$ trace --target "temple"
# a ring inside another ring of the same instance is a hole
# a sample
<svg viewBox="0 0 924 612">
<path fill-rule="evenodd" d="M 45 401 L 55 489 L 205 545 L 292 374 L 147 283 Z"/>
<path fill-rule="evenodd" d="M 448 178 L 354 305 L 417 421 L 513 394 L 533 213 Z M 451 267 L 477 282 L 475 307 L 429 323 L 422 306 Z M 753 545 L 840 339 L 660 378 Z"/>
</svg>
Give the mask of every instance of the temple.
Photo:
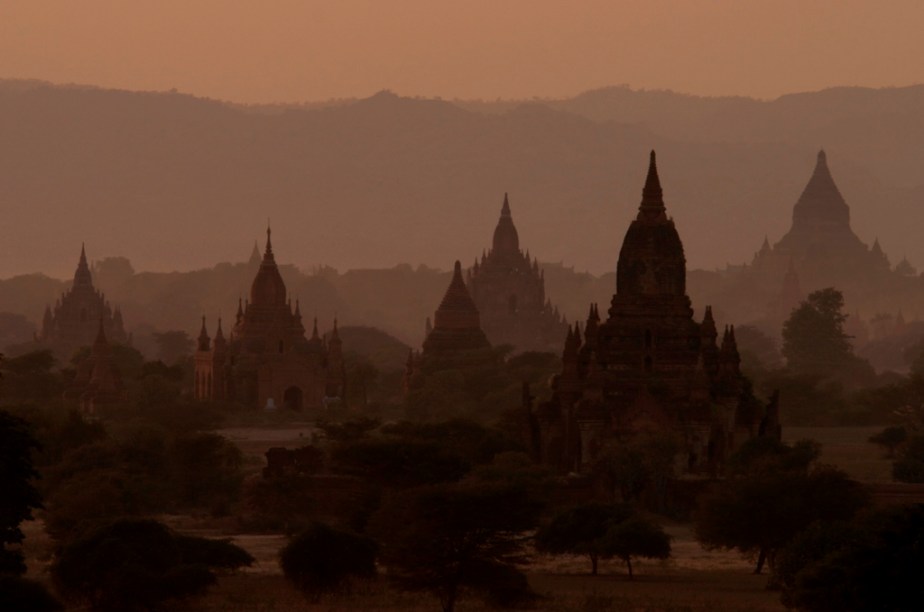
<svg viewBox="0 0 924 612">
<path fill-rule="evenodd" d="M 654 152 L 652 154 L 637 218 L 629 225 L 619 255 L 616 292 L 603 318 L 597 304 L 591 304 L 583 330 L 576 324 L 567 332 L 560 373 L 553 380 L 553 398 L 530 417 L 539 433 L 534 438 L 537 457 L 566 471 L 587 470 L 608 441 L 621 442 L 639 434 L 672 432 L 683 443 L 685 467 L 692 472 L 717 473 L 728 455 L 746 439 L 761 434 L 780 435 L 775 405 L 765 408 L 750 395 L 749 385 L 740 370 L 734 327 L 725 327 L 720 343 L 711 307 L 706 307 L 703 319 L 697 323 L 686 290 L 686 263 L 681 239 L 665 208 Z"/>
<path fill-rule="evenodd" d="M 454 366 L 470 355 L 492 347 L 481 327 L 479 311 L 468 291 L 463 279 L 461 263 L 456 260 L 451 281 L 435 313 L 432 326 L 428 318 L 426 336 L 420 353 L 410 352 L 406 366 L 405 377 L 405 391 L 422 386 L 425 373 Z"/>
<path fill-rule="evenodd" d="M 343 400 L 346 382 L 343 351 L 336 320 L 330 336 L 323 338 L 319 335 L 315 318 L 311 337 L 306 339 L 298 299 L 293 307 L 274 257 L 271 240 L 271 232 L 268 227 L 265 251 L 251 286 L 249 302 L 243 303 L 239 300 L 235 323 L 229 338 L 225 338 L 220 317 L 213 341 L 209 334 L 204 316 L 195 354 L 194 396 L 201 401 L 228 401 L 268 409 L 283 407 L 295 410 L 321 408 Z"/>
<path fill-rule="evenodd" d="M 101 410 L 118 404 L 126 398 L 120 374 L 113 363 L 110 346 L 106 337 L 104 320 L 100 317 L 97 327 L 97 333 L 90 354 L 79 365 L 74 379 L 63 395 L 66 400 L 76 402 L 84 413 L 89 416 L 97 416 Z"/>
<path fill-rule="evenodd" d="M 78 265 L 71 288 L 62 295 L 53 308 L 47 305 L 43 318 L 42 330 L 38 340 L 52 350 L 59 359 L 70 359 L 77 349 L 92 346 L 97 337 L 100 324 L 110 340 L 117 343 L 126 343 L 127 339 L 120 309 L 113 309 L 102 293 L 94 287 L 86 256 L 85 248 L 82 246 Z"/>
<path fill-rule="evenodd" d="M 850 209 L 831 175 L 826 154 L 823 150 L 818 152 L 813 172 L 793 208 L 791 227 L 783 237 L 772 246 L 766 238 L 750 264 L 731 277 L 732 281 L 723 291 L 737 306 L 736 310 L 752 313 L 754 323 L 764 327 L 769 331 L 777 330 L 796 305 L 810 292 L 827 287 L 834 287 L 842 291 L 851 306 L 877 311 L 892 305 L 882 298 L 892 291 L 905 296 L 907 283 L 896 274 L 877 240 L 869 247 L 854 233 L 850 223 Z"/>
<path fill-rule="evenodd" d="M 556 351 L 561 339 L 567 328 L 567 323 L 546 297 L 544 277 L 537 260 L 520 250 L 518 233 L 513 221 L 508 198 L 505 194 L 499 220 L 494 231 L 492 248 L 472 265 L 467 274 L 467 287 L 481 315 L 481 322 L 485 333 L 493 346 L 509 345 L 518 351 Z"/>
</svg>

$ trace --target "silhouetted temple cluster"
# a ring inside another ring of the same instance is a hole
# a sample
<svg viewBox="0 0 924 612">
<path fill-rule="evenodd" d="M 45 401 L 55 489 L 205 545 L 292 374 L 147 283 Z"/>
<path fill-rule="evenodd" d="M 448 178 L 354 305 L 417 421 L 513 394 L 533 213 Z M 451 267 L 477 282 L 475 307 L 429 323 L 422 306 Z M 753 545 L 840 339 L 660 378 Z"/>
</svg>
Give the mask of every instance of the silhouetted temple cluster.
<svg viewBox="0 0 924 612">
<path fill-rule="evenodd" d="M 235 323 L 227 340 L 219 317 L 214 340 L 209 337 L 204 316 L 195 354 L 194 392 L 197 399 L 208 401 L 237 401 L 247 405 L 269 409 L 284 406 L 290 409 L 319 408 L 343 400 L 345 385 L 345 373 L 342 345 L 335 320 L 330 337 L 320 338 L 315 318 L 311 338 L 306 338 L 298 299 L 293 307 L 274 257 L 270 232 L 267 228 L 266 248 L 258 271 L 251 286 L 249 302 L 243 303 L 239 300 Z"/>
<path fill-rule="evenodd" d="M 625 235 L 617 268 L 617 290 L 603 319 L 596 304 L 591 305 L 584 328 L 567 326 L 544 299 L 542 275 L 521 251 L 506 199 L 494 238 L 494 248 L 469 272 L 469 291 L 463 282 L 460 262 L 456 262 L 452 280 L 434 318 L 419 355 L 409 356 L 406 379 L 409 390 L 419 385 L 421 365 L 488 346 L 475 300 L 468 291 L 480 296 L 496 327 L 495 335 L 515 343 L 520 334 L 532 333 L 534 342 L 560 325 L 565 338 L 561 373 L 554 378 L 552 400 L 534 409 L 529 404 L 530 438 L 536 458 L 563 469 L 579 471 L 589 465 L 609 440 L 623 440 L 642 433 L 673 432 L 684 444 L 688 471 L 718 471 L 727 456 L 749 438 L 760 435 L 781 436 L 776 401 L 764 407 L 750 393 L 750 387 L 740 371 L 734 326 L 724 328 L 721 340 L 709 305 L 701 322 L 696 321 L 686 289 L 686 262 L 680 237 L 665 208 L 653 151 L 638 213 Z M 518 319 L 521 302 L 529 315 Z"/>
</svg>

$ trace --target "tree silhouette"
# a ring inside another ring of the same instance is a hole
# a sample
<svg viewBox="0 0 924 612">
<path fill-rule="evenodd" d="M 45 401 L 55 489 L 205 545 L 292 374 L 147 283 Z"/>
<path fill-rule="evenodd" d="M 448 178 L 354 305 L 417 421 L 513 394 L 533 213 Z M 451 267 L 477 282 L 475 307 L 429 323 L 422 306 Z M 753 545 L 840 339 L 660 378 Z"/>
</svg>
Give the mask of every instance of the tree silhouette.
<svg viewBox="0 0 924 612">
<path fill-rule="evenodd" d="M 166 600 L 181 599 L 200 594 L 216 581 L 214 570 L 233 570 L 252 564 L 253 558 L 245 551 L 226 541 L 210 541 L 176 534 L 162 524 L 151 520 L 121 520 L 105 526 L 63 547 L 52 568 L 52 576 L 60 592 L 74 601 L 86 601 L 96 610 L 141 610 L 155 608 Z"/>
<path fill-rule="evenodd" d="M 32 519 L 32 510 L 42 507 L 40 494 L 32 482 L 38 475 L 32 464 L 31 452 L 39 447 L 38 442 L 33 437 L 27 422 L 4 411 L 0 411 L 0 553 L 0 574 L 20 575 L 26 571 L 22 554 L 19 550 L 9 550 L 9 545 L 21 543 L 25 537 L 19 525 L 24 521 Z"/>
<path fill-rule="evenodd" d="M 558 514 L 545 526 L 538 531 L 536 537 L 536 546 L 539 551 L 555 554 L 576 554 L 587 555 L 591 562 L 593 576 L 598 574 L 598 563 L 601 558 L 609 558 L 613 556 L 607 550 L 604 540 L 611 525 L 620 523 L 630 518 L 635 513 L 630 506 L 622 504 L 607 504 L 593 503 L 572 508 Z"/>
<path fill-rule="evenodd" d="M 406 588 L 433 592 L 439 597 L 444 612 L 452 612 L 464 587 L 500 605 L 509 605 L 530 598 L 531 592 L 525 577 L 515 566 L 525 560 L 523 532 L 535 527 L 541 505 L 522 488 L 501 484 L 464 482 L 423 487 L 394 494 L 373 519 L 370 529 L 382 543 L 382 559 L 390 575 Z"/>
<path fill-rule="evenodd" d="M 811 293 L 792 313 L 783 328 L 783 345 L 782 352 L 790 369 L 799 372 L 823 375 L 829 375 L 852 360 L 853 355 L 849 337 L 843 329 L 848 316 L 843 313 L 844 300 L 841 292 L 831 287 Z"/>
<path fill-rule="evenodd" d="M 315 522 L 290 542 L 280 553 L 280 561 L 285 577 L 297 588 L 314 600 L 318 599 L 322 593 L 331 591 L 344 584 L 351 577 L 372 577 L 375 573 L 376 543 L 367 537 L 335 529 L 324 524 Z"/>
</svg>

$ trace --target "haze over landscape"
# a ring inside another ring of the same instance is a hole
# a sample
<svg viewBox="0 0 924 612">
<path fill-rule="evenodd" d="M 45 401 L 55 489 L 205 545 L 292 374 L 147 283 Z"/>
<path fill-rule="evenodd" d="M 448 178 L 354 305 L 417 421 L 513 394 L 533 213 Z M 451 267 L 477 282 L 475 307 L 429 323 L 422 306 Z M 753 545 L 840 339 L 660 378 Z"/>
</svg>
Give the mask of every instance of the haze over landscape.
<svg viewBox="0 0 924 612">
<path fill-rule="evenodd" d="M 924 3 L 919 0 L 609 0 L 559 1 L 203 0 L 10 0 L 0 8 L 0 610 L 59 611 L 471 610 L 915 611 L 924 599 L 924 240 Z"/>
<path fill-rule="evenodd" d="M 599 273 L 612 270 L 620 224 L 636 205 L 640 154 L 655 147 L 671 172 L 665 183 L 672 214 L 688 229 L 687 256 L 692 267 L 710 268 L 747 260 L 765 236 L 780 237 L 817 149 L 827 148 L 863 239 L 881 238 L 889 253 L 924 262 L 924 247 L 904 229 L 922 213 L 921 88 L 820 90 L 830 86 L 903 87 L 919 82 L 924 43 L 917 33 L 924 9 L 918 2 L 837 2 L 583 3 L 564 12 L 558 2 L 434 4 L 417 0 L 333 3 L 278 2 L 258 9 L 249 2 L 161 2 L 154 5 L 97 0 L 77 3 L 9 2 L 0 7 L 0 76 L 110 88 L 52 88 L 13 81 L 0 84 L 0 191 L 8 205 L 4 241 L 12 256 L 0 262 L 0 276 L 37 271 L 68 276 L 76 243 L 87 241 L 96 257 L 124 255 L 142 270 L 189 269 L 244 257 L 267 217 L 275 218 L 286 259 L 306 269 L 323 263 L 339 269 L 421 263 L 447 269 L 453 260 L 477 254 L 504 192 L 510 192 L 526 244 L 543 258 Z M 284 105 L 241 109 L 196 96 L 242 103 Z M 187 95 L 130 93 L 121 90 L 166 91 L 175 88 Z M 46 229 L 53 221 L 61 227 L 52 240 Z M 715 232 L 725 235 L 721 246 L 707 237 Z"/>
</svg>

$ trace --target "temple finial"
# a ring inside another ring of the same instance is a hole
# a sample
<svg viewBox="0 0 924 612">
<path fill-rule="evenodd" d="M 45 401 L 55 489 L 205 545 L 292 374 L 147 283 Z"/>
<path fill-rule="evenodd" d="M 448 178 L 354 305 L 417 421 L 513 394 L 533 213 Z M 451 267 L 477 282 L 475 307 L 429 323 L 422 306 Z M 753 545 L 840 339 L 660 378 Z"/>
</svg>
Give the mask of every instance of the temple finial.
<svg viewBox="0 0 924 612">
<path fill-rule="evenodd" d="M 509 204 L 508 195 L 505 191 L 504 199 L 502 207 L 501 216 L 511 216 L 511 212 Z"/>
<path fill-rule="evenodd" d="M 641 204 L 639 208 L 640 214 L 650 218 L 657 217 L 664 213 L 665 209 L 663 199 L 663 194 L 658 173 L 656 161 L 656 154 L 653 149 L 650 153 L 650 159 L 648 171 L 645 184 L 643 190 L 643 195 Z"/>
</svg>

